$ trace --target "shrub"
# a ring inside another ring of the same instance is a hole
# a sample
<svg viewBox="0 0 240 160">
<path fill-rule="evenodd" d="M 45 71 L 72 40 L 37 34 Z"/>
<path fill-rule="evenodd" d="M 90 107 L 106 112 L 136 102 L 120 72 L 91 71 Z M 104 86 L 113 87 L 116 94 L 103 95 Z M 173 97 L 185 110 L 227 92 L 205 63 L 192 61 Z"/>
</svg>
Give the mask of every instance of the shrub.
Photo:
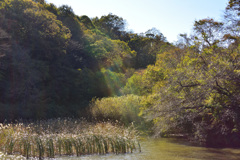
<svg viewBox="0 0 240 160">
<path fill-rule="evenodd" d="M 131 123 L 133 123 L 137 125 L 142 125 L 140 124 L 145 123 L 143 118 L 139 116 L 141 106 L 141 97 L 136 95 L 124 95 L 126 96 L 116 97 L 112 97 L 99 99 L 95 99 L 92 101 L 91 108 L 91 112 L 92 116 L 98 120 L 113 120 L 113 121 L 117 120 L 126 125 L 128 125 Z"/>
</svg>

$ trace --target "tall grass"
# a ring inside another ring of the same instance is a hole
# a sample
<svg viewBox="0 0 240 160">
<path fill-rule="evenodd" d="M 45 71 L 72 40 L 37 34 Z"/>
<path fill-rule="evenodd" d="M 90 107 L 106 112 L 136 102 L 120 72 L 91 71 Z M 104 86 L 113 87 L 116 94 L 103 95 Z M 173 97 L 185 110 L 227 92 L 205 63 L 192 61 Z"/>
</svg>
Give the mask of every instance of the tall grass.
<svg viewBox="0 0 240 160">
<path fill-rule="evenodd" d="M 0 150 L 7 154 L 12 154 L 21 155 L 27 158 L 32 157 L 42 159 L 45 157 L 53 158 L 57 155 L 73 155 L 78 156 L 90 154 L 102 154 L 113 153 L 117 154 L 122 153 L 130 153 L 137 149 L 138 142 L 137 139 L 137 134 L 136 130 L 132 127 L 125 128 L 122 126 L 108 122 L 104 122 L 95 124 L 89 123 L 83 120 L 63 119 L 51 119 L 53 120 L 41 121 L 33 123 L 0 124 Z M 138 149 L 140 152 L 140 145 Z"/>
<path fill-rule="evenodd" d="M 143 114 L 142 113 L 143 109 L 147 106 L 146 103 L 150 103 L 146 100 L 146 97 L 134 95 L 130 94 L 131 95 L 126 95 L 118 97 L 108 97 L 100 99 L 93 99 L 91 103 L 90 111 L 92 116 L 93 117 L 98 120 L 102 121 L 103 120 L 109 120 L 114 121 L 118 120 L 118 121 L 126 126 L 132 125 L 133 124 L 142 135 L 151 134 L 152 134 L 152 130 L 150 129 L 154 126 L 153 125 L 152 121 L 147 121 Z"/>
<path fill-rule="evenodd" d="M 142 117 L 138 116 L 140 112 L 140 108 L 142 107 L 141 102 L 141 97 L 140 97 L 136 95 L 124 95 L 126 96 L 114 97 L 109 97 L 100 99 L 96 99 L 92 101 L 91 108 L 91 113 L 93 117 L 100 120 L 104 119 L 105 120 L 109 119 L 112 120 L 118 120 L 124 124 L 127 125 L 131 124 L 133 121 L 135 124 L 139 124 L 143 122 L 144 120 Z"/>
</svg>

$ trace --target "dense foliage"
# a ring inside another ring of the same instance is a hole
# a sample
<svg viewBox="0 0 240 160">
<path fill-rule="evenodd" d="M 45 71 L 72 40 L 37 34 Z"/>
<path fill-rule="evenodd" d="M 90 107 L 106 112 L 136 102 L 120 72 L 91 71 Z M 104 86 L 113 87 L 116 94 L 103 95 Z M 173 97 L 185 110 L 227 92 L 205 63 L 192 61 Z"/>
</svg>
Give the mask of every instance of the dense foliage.
<svg viewBox="0 0 240 160">
<path fill-rule="evenodd" d="M 161 47 L 161 49 L 151 47 L 156 54 L 154 54 L 156 60 L 150 61 L 144 56 L 144 62 L 139 61 L 137 56 L 137 66 L 142 65 L 145 69 L 136 70 L 134 74 L 127 80 L 126 84 L 122 89 L 122 94 L 126 95 L 131 94 L 137 95 L 141 100 L 139 107 L 139 116 L 143 117 L 154 125 L 154 132 L 156 136 L 167 136 L 173 134 L 181 134 L 190 138 L 206 144 L 209 146 L 230 146 L 239 147 L 240 143 L 240 74 L 240 53 L 239 2 L 230 0 L 225 12 L 225 16 L 222 22 L 218 22 L 210 18 L 195 21 L 192 35 L 181 34 L 178 42 L 173 46 Z M 138 45 L 139 50 L 135 50 L 140 54 L 146 47 L 143 43 L 149 40 L 147 38 L 137 44 L 136 37 L 131 38 L 129 42 L 129 46 L 133 47 L 132 42 Z M 97 100 L 95 108 L 100 109 L 99 104 L 107 103 L 107 99 L 102 99 L 102 103 Z M 109 98 L 108 103 L 114 101 L 117 99 Z M 106 108 L 103 108 L 102 113 L 108 113 Z M 118 103 L 126 104 L 119 98 Z M 122 118 L 127 115 L 126 113 Z M 148 64 L 147 68 L 145 64 Z"/>
<path fill-rule="evenodd" d="M 125 34 L 125 31 L 118 29 L 123 27 L 122 18 L 110 15 L 106 16 L 111 18 L 101 18 L 101 23 L 96 19 L 92 20 L 86 16 L 79 17 L 75 14 L 70 6 L 64 5 L 58 8 L 54 5 L 45 3 L 45 1 L 20 0 L 2 0 L 0 7 L 0 44 L 1 58 L 0 73 L 1 77 L 0 84 L 0 111 L 0 120 L 8 119 L 10 120 L 22 118 L 32 119 L 47 118 L 63 116 L 81 116 L 86 115 L 84 111 L 93 97 L 103 97 L 116 95 L 120 95 L 120 89 L 125 85 L 127 77 L 131 68 L 136 68 L 135 64 L 137 52 L 130 48 L 127 41 L 121 41 L 118 37 L 110 36 L 109 27 L 105 29 L 100 27 L 105 23 L 110 24 L 114 26 L 112 34 L 117 31 Z"/>
<path fill-rule="evenodd" d="M 141 34 L 130 33 L 125 30 L 125 20 L 117 15 L 110 14 L 90 19 L 85 15 L 80 17 L 75 14 L 70 6 L 65 5 L 57 7 L 53 4 L 49 4 L 42 0 L 0 0 L 0 121 L 7 119 L 35 119 L 71 116 L 75 117 L 86 116 L 93 117 L 99 120 L 118 120 L 125 124 L 134 123 L 140 127 L 153 127 L 154 135 L 161 136 L 179 133 L 212 146 L 240 146 L 240 33 L 240 4 L 238 0 L 229 0 L 224 19 L 220 22 L 210 18 L 195 21 L 192 35 L 181 34 L 178 42 L 174 45 L 167 42 L 166 38 L 157 29 L 153 28 Z"/>
<path fill-rule="evenodd" d="M 152 89 L 146 100 L 146 104 L 143 110 L 145 117 L 153 122 L 155 127 L 155 133 L 162 136 L 172 134 L 181 133 L 191 137 L 210 146 L 239 146 L 240 142 L 240 92 L 240 76 L 239 71 L 240 67 L 239 20 L 239 3 L 230 1 L 226 11 L 226 16 L 222 23 L 209 18 L 196 21 L 193 28 L 195 32 L 189 37 L 186 35 L 182 35 L 182 40 L 173 48 L 162 54 L 159 54 L 156 62 L 153 68 L 159 68 L 158 72 L 161 76 L 156 79 L 150 80 Z M 146 84 L 144 75 L 137 84 Z M 146 90 L 148 85 L 136 85 L 138 89 L 145 87 Z M 146 75 L 149 70 L 145 70 Z"/>
</svg>

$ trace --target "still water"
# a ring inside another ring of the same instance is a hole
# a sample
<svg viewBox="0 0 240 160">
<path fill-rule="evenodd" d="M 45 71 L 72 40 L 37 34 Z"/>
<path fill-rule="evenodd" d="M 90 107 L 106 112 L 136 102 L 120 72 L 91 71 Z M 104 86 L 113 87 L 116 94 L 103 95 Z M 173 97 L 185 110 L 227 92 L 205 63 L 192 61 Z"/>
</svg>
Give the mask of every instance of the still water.
<svg viewBox="0 0 240 160">
<path fill-rule="evenodd" d="M 55 160 L 80 160 L 78 159 L 85 160 L 240 160 L 240 149 L 224 148 L 225 149 L 208 148 L 190 145 L 188 142 L 182 140 L 170 139 L 160 138 L 162 139 L 148 139 L 141 141 L 142 152 L 141 153 L 137 152 L 130 154 L 121 154 L 117 155 L 113 154 L 103 155 L 97 155 L 77 157 L 67 157 L 55 158 Z M 18 159 L 18 158 L 10 157 L 6 157 L 3 159 L 14 159 L 12 160 Z M 19 159 L 23 159 L 21 158 L 19 156 Z M 0 158 L 1 160 L 1 155 Z"/>
</svg>

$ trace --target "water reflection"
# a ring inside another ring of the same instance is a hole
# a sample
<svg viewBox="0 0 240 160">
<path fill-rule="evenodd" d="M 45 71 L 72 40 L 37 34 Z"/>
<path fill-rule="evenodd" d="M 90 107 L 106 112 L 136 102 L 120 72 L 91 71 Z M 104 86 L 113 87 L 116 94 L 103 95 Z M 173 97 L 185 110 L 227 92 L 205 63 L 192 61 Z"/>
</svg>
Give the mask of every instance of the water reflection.
<svg viewBox="0 0 240 160">
<path fill-rule="evenodd" d="M 96 155 L 92 156 L 85 156 L 80 159 L 88 160 L 239 160 L 240 158 L 240 149 L 232 149 L 228 148 L 224 149 L 219 149 L 200 147 L 196 146 L 192 146 L 188 143 L 185 141 L 173 139 L 148 139 L 143 141 L 142 140 L 141 146 L 142 144 L 142 153 L 125 154 L 119 155 L 113 155 L 111 154 L 103 156 Z M 69 158 L 59 158 L 62 160 L 76 160 L 80 158 L 75 157 Z"/>
<path fill-rule="evenodd" d="M 229 148 L 221 149 L 208 148 L 190 145 L 188 142 L 182 140 L 170 139 L 165 139 L 161 138 L 163 139 L 147 139 L 142 141 L 141 144 L 142 148 L 142 152 L 140 153 L 137 152 L 132 154 L 121 154 L 117 155 L 113 154 L 103 155 L 96 155 L 76 157 L 75 156 L 71 157 L 56 157 L 55 160 L 80 160 L 78 159 L 85 160 L 239 160 L 240 158 L 240 149 L 233 149 Z M 1 155 L 0 153 L 0 159 L 2 159 Z M 4 159 L 8 159 L 6 156 Z M 22 159 L 24 157 L 22 157 L 18 159 Z M 11 157 L 11 158 L 16 159 L 16 156 L 15 158 Z"/>
</svg>

